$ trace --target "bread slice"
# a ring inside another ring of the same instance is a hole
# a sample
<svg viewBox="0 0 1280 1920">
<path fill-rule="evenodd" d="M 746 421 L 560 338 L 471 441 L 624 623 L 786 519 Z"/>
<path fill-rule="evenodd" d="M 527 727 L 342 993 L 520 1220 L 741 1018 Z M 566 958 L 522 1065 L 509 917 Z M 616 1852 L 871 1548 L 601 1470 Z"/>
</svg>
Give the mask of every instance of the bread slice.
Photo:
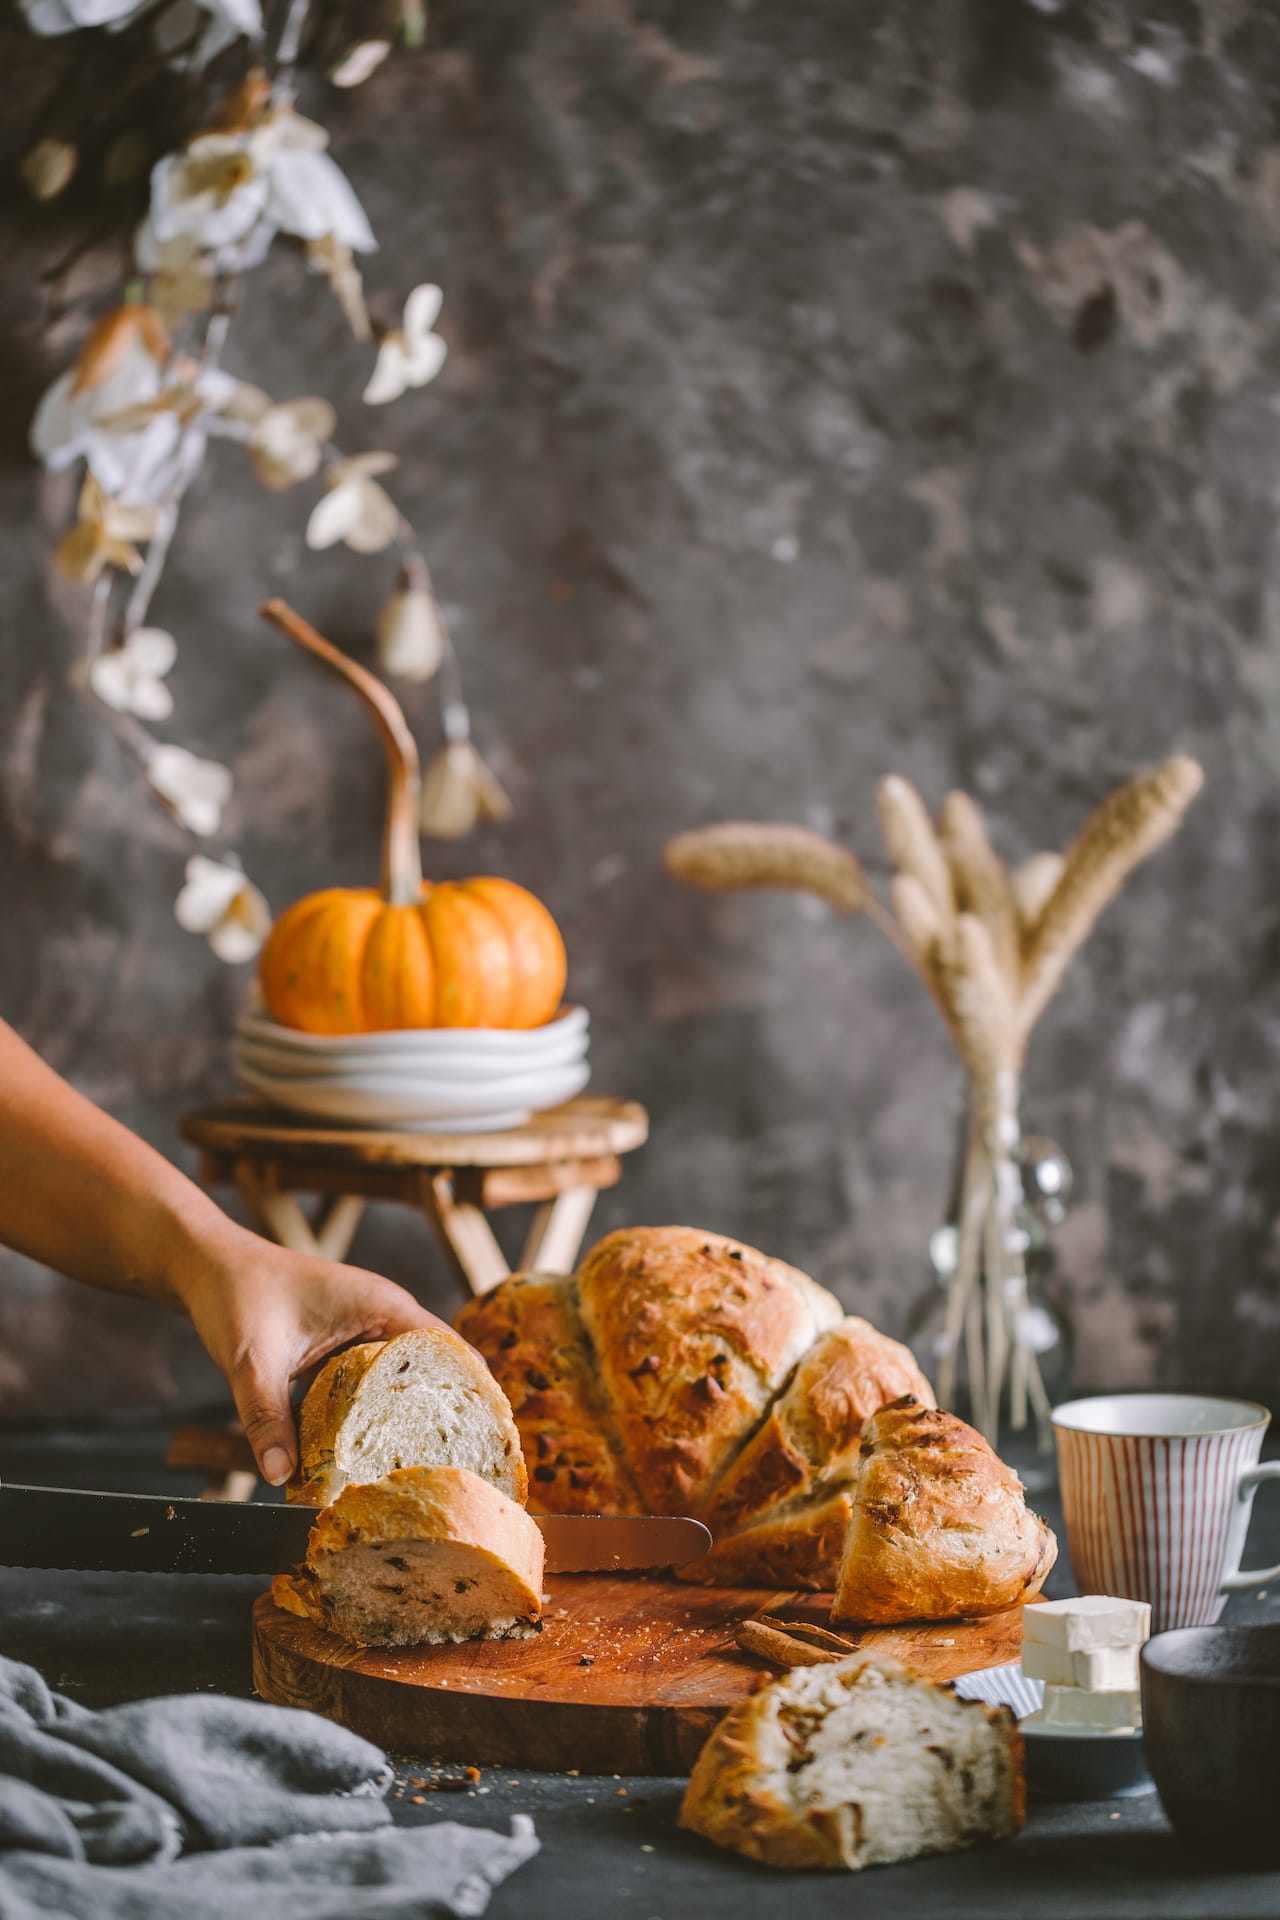
<svg viewBox="0 0 1280 1920">
<path fill-rule="evenodd" d="M 675 1569 L 678 1579 L 721 1586 L 794 1588 L 825 1592 L 835 1588 L 852 1514 L 853 1494 L 850 1484 L 833 1489 L 825 1488 L 772 1509 L 767 1519 L 755 1526 L 720 1536 L 704 1559 Z"/>
<path fill-rule="evenodd" d="M 579 1308 L 623 1451 L 647 1512 L 687 1514 L 707 1499 L 716 1480 L 764 1416 L 773 1398 L 816 1336 L 842 1318 L 838 1300 L 804 1274 L 735 1241 L 693 1228 L 628 1229 L 605 1237 L 585 1258 L 576 1281 Z"/>
<path fill-rule="evenodd" d="M 864 1320 L 850 1315 L 815 1341 L 801 1360 L 764 1421 L 723 1474 L 710 1500 L 696 1511 L 716 1538 L 755 1525 L 798 1495 L 810 1498 L 851 1482 L 858 1468 L 860 1443 L 866 1421 L 882 1407 L 907 1393 L 926 1406 L 933 1406 L 933 1393 L 907 1347 L 881 1334 Z M 825 1584 L 830 1585 L 836 1576 L 833 1565 Z"/>
<path fill-rule="evenodd" d="M 482 1354 L 510 1400 L 530 1476 L 529 1505 L 533 1511 L 572 1514 L 644 1512 L 643 1502 L 622 1457 L 600 1390 L 594 1362 L 577 1313 L 574 1280 L 570 1276 L 530 1274 L 510 1278 L 467 1304 L 456 1317 L 457 1328 Z"/>
<path fill-rule="evenodd" d="M 543 1542 L 540 1530 L 524 1509 L 474 1472 L 455 1466 L 401 1468 L 370 1484 L 350 1484 L 319 1517 L 310 1535 L 305 1564 L 296 1577 L 272 1583 L 276 1604 L 306 1616 L 359 1646 L 403 1646 L 528 1635 L 539 1630 L 543 1568 Z"/>
<path fill-rule="evenodd" d="M 467 1468 L 519 1503 L 526 1498 L 528 1482 L 517 1429 L 504 1393 L 474 1349 L 444 1327 L 408 1331 L 386 1342 L 367 1343 L 334 1356 L 321 1370 L 304 1400 L 300 1416 L 300 1466 L 287 1498 L 306 1505 L 328 1506 L 348 1484 L 373 1482 L 402 1467 L 447 1465 Z"/>
<path fill-rule="evenodd" d="M 954 1416 L 904 1397 L 878 1412 L 867 1424 L 855 1486 L 852 1518 L 835 1597 L 832 1620 L 874 1624 L 992 1614 L 1013 1607 L 1037 1593 L 1057 1557 L 1054 1533 L 1026 1506 L 1020 1481 L 976 1431 Z"/>
<path fill-rule="evenodd" d="M 1005 1838 L 1020 1829 L 1024 1815 L 1022 1740 L 1010 1709 L 964 1700 L 891 1660 L 855 1654 L 835 1664 L 801 1668 L 766 1686 L 731 1710 L 702 1749 L 684 1795 L 679 1824 L 760 1862 L 783 1868 L 811 1867 L 860 1869 Z"/>
</svg>

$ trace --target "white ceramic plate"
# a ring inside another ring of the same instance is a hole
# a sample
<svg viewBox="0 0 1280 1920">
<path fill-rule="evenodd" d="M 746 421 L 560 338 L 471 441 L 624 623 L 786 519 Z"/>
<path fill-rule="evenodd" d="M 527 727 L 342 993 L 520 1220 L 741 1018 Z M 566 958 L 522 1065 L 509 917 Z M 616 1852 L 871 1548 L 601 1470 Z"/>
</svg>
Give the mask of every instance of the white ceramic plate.
<svg viewBox="0 0 1280 1920">
<path fill-rule="evenodd" d="M 1027 1783 L 1029 1790 L 1047 1799 L 1080 1800 L 1128 1797 L 1155 1791 L 1146 1763 L 1140 1730 L 1097 1732 L 1088 1729 L 1049 1727 L 1027 1724 L 1027 1717 L 1043 1706 L 1044 1682 L 1024 1674 L 1018 1661 L 966 1674 L 953 1683 L 957 1696 L 1011 1706 L 1026 1740 Z"/>
<path fill-rule="evenodd" d="M 234 1060 L 270 1077 L 341 1082 L 395 1079 L 416 1083 L 458 1081 L 468 1085 L 510 1077 L 512 1073 L 542 1072 L 581 1063 L 586 1058 L 589 1036 L 585 1027 L 570 1030 L 554 1048 L 544 1048 L 535 1053 L 477 1054 L 463 1046 L 433 1052 L 428 1058 L 414 1051 L 368 1055 L 347 1054 L 321 1057 L 238 1033 L 233 1043 Z"/>
<path fill-rule="evenodd" d="M 477 1060 L 487 1057 L 513 1057 L 530 1063 L 567 1044 L 569 1035 L 585 1035 L 590 1020 L 586 1008 L 566 1005 L 546 1024 L 534 1029 L 440 1028 L 334 1036 L 313 1034 L 280 1025 L 257 1008 L 246 1009 L 237 1016 L 236 1028 L 241 1037 L 324 1060 L 351 1057 L 362 1060 L 410 1057 L 426 1059 L 460 1049 Z"/>
<path fill-rule="evenodd" d="M 357 1125 L 451 1131 L 518 1125 L 531 1113 L 559 1104 L 583 1090 L 591 1074 L 586 1062 L 541 1072 L 527 1073 L 465 1086 L 453 1082 L 433 1090 L 425 1080 L 411 1086 L 398 1079 L 368 1080 L 359 1085 L 336 1082 L 281 1079 L 242 1065 L 238 1069 L 245 1084 L 274 1104 L 286 1109 Z"/>
</svg>

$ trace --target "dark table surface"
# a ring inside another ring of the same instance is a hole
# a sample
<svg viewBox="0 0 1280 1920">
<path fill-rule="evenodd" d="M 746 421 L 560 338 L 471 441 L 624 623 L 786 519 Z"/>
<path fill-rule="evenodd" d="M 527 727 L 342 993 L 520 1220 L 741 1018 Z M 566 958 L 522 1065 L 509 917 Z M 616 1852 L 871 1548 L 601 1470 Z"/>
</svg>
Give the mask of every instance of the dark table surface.
<svg viewBox="0 0 1280 1920">
<path fill-rule="evenodd" d="M 804 1920 L 907 1920 L 1237 1920 L 1280 1920 L 1280 1873 L 1210 1870 L 1182 1851 L 1164 1820 L 1156 1796 L 1091 1804 L 1031 1805 L 1025 1832 L 999 1848 L 926 1859 L 861 1875 L 780 1873 L 747 1863 L 675 1828 L 682 1781 L 540 1775 L 489 1769 L 470 1793 L 428 1792 L 433 1770 L 411 1759 L 399 1766 L 393 1801 L 394 1817 L 405 1824 L 442 1818 L 505 1827 L 513 1811 L 531 1813 L 543 1846 L 540 1855 L 495 1893 L 489 1912 L 494 1920 L 774 1920 L 790 1906 Z M 52 1685 L 91 1706 L 192 1689 L 250 1694 L 249 1604 L 263 1585 L 258 1578 L 85 1575 L 0 1568 L 0 1651 L 38 1666 Z M 0 1477 L 12 1481 L 181 1494 L 199 1491 L 196 1477 L 164 1470 L 162 1433 L 0 1433 Z M 1257 1501 L 1247 1560 L 1256 1566 L 1280 1562 L 1280 1501 L 1264 1487 Z M 1279 1586 L 1232 1598 L 1225 1619 L 1280 1621 Z M 1050 1595 L 1071 1592 L 1069 1567 L 1059 1566 L 1049 1584 Z M 1056 1527 L 1060 1518 L 1054 1493 L 1033 1500 Z"/>
</svg>

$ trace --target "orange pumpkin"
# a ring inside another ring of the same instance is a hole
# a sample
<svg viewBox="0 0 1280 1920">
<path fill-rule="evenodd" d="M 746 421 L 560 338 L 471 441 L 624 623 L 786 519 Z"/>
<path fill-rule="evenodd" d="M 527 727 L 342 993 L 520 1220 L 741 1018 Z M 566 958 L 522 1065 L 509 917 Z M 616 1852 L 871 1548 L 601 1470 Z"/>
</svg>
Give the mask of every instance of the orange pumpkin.
<svg viewBox="0 0 1280 1920">
<path fill-rule="evenodd" d="M 531 893 L 503 878 L 480 878 L 433 884 L 422 879 L 417 819 L 419 772 L 416 745 L 395 699 L 378 679 L 332 646 L 279 600 L 264 605 L 263 616 L 347 679 L 372 711 L 388 754 L 390 789 L 384 836 L 383 890 L 334 888 L 304 897 L 280 915 L 260 955 L 259 976 L 267 1011 L 281 1024 L 316 1033 L 335 1034 L 436 1027 L 532 1028 L 548 1021 L 559 1006 L 566 974 L 564 945 L 551 914 Z"/>
</svg>

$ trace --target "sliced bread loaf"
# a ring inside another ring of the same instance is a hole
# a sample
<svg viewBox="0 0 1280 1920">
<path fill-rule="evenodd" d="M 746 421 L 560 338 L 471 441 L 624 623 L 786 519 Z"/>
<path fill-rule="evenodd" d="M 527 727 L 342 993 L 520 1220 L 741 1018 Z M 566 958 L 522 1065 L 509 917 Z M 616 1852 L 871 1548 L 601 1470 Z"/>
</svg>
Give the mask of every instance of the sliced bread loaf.
<svg viewBox="0 0 1280 1920">
<path fill-rule="evenodd" d="M 335 1355 L 321 1370 L 303 1402 L 300 1417 L 300 1468 L 287 1493 L 291 1501 L 326 1507 L 348 1484 L 373 1482 L 403 1467 L 448 1465 L 468 1469 L 512 1499 L 523 1503 L 529 1486 L 518 1433 L 507 1398 L 475 1349 L 443 1327 L 408 1331 L 388 1341 L 367 1343 Z"/>
<path fill-rule="evenodd" d="M 858 1869 L 1003 1838 L 1019 1830 L 1024 1816 L 1022 1741 L 1010 1709 L 963 1700 L 893 1661 L 856 1654 L 835 1664 L 801 1668 L 767 1685 L 728 1713 L 702 1750 L 684 1795 L 679 1822 L 717 1843 L 772 1866 Z"/>
<path fill-rule="evenodd" d="M 524 1509 L 475 1473 L 453 1466 L 402 1468 L 372 1483 L 349 1485 L 312 1527 L 305 1563 L 297 1575 L 273 1583 L 275 1602 L 362 1646 L 407 1646 L 484 1638 L 521 1637 L 539 1630 L 543 1565 L 543 1535 Z"/>
</svg>

